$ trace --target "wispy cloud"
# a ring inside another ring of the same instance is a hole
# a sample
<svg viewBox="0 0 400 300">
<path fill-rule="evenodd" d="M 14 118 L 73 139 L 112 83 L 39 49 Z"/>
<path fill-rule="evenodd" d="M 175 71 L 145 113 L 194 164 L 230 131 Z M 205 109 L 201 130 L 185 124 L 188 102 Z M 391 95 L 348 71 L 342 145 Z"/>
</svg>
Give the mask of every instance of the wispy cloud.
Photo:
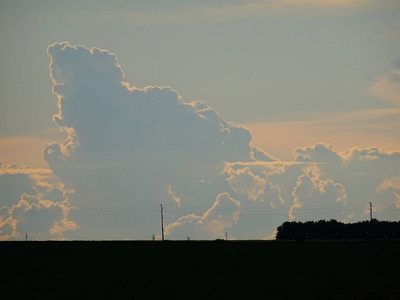
<svg viewBox="0 0 400 300">
<path fill-rule="evenodd" d="M 182 236 L 191 236 L 197 239 L 213 237 L 217 237 L 222 238 L 224 235 L 224 231 L 237 223 L 239 219 L 241 203 L 232 198 L 228 193 L 220 193 L 217 197 L 212 206 L 205 211 L 202 215 L 190 214 L 186 215 L 167 225 L 165 231 L 168 236 L 173 232 Z"/>
<path fill-rule="evenodd" d="M 376 81 L 371 88 L 372 93 L 382 100 L 389 102 L 399 107 L 400 105 L 400 68 L 399 68 L 391 72 L 390 74 L 383 76 Z"/>
<path fill-rule="evenodd" d="M 127 27 L 142 27 L 166 25 L 169 26 L 183 26 L 198 23 L 221 22 L 252 18 L 257 18 L 275 15 L 286 15 L 291 12 L 298 13 L 303 13 L 309 9 L 315 10 L 329 8 L 355 8 L 362 7 L 371 2 L 376 2 L 376 0 L 262 0 L 258 1 L 224 2 L 217 2 L 195 3 L 191 5 L 187 5 L 183 8 L 163 9 L 150 9 L 139 11 L 128 8 L 124 10 L 113 9 L 113 10 L 93 12 L 74 12 L 70 14 L 68 19 L 76 23 L 96 23 L 98 22 L 107 23 L 113 26 L 117 24 Z M 43 16 L 47 19 L 52 16 Z"/>
<path fill-rule="evenodd" d="M 356 6 L 376 1 L 377 0 L 276 0 L 279 2 L 284 4 L 293 5 L 302 5 L 319 6 L 323 6 L 340 7 L 342 6 L 347 7 Z"/>
</svg>

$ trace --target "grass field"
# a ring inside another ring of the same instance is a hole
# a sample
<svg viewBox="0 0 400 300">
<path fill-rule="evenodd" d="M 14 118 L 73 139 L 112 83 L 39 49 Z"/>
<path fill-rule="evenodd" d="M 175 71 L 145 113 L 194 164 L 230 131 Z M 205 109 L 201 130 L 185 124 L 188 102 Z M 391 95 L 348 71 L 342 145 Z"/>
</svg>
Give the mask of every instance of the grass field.
<svg viewBox="0 0 400 300">
<path fill-rule="evenodd" d="M 395 240 L 367 241 L 308 241 L 301 243 L 290 241 L 155 241 L 81 241 L 59 242 L 0 242 L 0 253 L 3 261 L 0 272 L 1 298 L 6 299 L 139 299 L 161 297 L 165 299 L 221 299 L 236 298 L 293 299 L 400 299 L 400 241 Z"/>
</svg>

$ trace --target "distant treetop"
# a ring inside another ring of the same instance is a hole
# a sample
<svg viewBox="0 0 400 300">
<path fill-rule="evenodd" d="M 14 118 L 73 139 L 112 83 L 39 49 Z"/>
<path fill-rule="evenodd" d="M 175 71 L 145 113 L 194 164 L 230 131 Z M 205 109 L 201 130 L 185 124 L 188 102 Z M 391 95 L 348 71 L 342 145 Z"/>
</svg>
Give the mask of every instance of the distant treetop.
<svg viewBox="0 0 400 300">
<path fill-rule="evenodd" d="M 301 222 L 286 222 L 277 228 L 277 232 L 276 239 L 292 239 L 300 241 L 307 239 L 400 239 L 400 221 L 396 222 L 390 221 L 378 221 L 375 219 L 368 221 L 346 224 L 332 219 L 329 221 L 324 220 Z"/>
</svg>

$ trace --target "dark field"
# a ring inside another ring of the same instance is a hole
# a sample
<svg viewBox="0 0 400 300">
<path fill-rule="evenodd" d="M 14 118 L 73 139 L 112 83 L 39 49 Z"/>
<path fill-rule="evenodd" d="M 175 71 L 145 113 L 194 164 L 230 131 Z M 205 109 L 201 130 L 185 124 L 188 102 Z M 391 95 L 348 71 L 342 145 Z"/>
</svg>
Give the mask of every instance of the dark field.
<svg viewBox="0 0 400 300">
<path fill-rule="evenodd" d="M 377 240 L 375 241 L 307 241 L 302 243 L 289 241 L 166 241 L 162 242 L 126 241 L 28 242 L 0 242 L 0 254 L 2 259 L 0 275 L 1 299 L 141 299 L 145 298 L 174 299 L 234 299 L 253 298 L 276 299 L 400 299 L 400 240 Z"/>
</svg>

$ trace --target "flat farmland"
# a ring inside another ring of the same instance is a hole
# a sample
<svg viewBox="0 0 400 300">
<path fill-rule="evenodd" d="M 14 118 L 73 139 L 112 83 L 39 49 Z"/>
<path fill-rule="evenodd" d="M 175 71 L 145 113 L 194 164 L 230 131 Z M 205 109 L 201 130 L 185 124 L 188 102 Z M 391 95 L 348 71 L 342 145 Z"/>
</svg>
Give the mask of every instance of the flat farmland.
<svg viewBox="0 0 400 300">
<path fill-rule="evenodd" d="M 212 299 L 245 298 L 294 299 L 400 299 L 400 240 L 320 241 L 313 240 L 304 242 L 286 241 L 91 241 L 0 242 L 0 253 L 2 260 L 0 275 L 1 299 L 146 299 L 156 298 L 171 299 Z"/>
</svg>

